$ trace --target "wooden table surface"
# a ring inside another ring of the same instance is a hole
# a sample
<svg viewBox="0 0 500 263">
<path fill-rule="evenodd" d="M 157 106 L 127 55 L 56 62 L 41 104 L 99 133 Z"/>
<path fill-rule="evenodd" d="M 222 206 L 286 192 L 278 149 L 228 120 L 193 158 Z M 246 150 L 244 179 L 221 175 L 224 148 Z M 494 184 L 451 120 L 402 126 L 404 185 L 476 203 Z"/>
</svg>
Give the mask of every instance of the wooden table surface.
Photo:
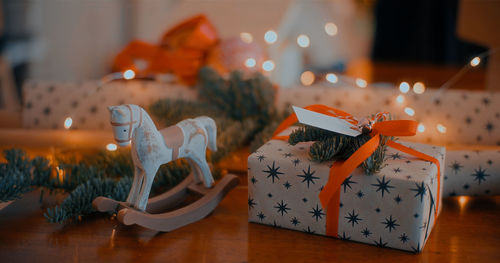
<svg viewBox="0 0 500 263">
<path fill-rule="evenodd" d="M 303 262 L 336 261 L 433 262 L 500 262 L 500 197 L 466 197 L 448 198 L 444 200 L 442 213 L 439 218 L 422 253 L 416 254 L 358 243 L 345 241 L 247 222 L 247 189 L 245 176 L 241 176 L 242 184 L 229 193 L 211 215 L 201 221 L 169 233 L 160 233 L 136 226 L 128 227 L 119 224 L 117 220 L 105 215 L 90 216 L 78 223 L 64 226 L 47 222 L 43 216 L 43 204 L 39 204 L 39 192 L 33 192 L 0 211 L 0 262 L 158 262 Z M 45 205 L 51 205 L 52 200 L 46 199 Z"/>
</svg>

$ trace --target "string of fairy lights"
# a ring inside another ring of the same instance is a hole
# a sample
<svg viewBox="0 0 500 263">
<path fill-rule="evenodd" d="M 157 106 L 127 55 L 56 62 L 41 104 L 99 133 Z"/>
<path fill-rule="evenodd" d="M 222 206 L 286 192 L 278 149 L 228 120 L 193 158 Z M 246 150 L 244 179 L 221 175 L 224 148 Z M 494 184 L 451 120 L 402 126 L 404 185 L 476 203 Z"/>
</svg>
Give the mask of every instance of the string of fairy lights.
<svg viewBox="0 0 500 263">
<path fill-rule="evenodd" d="M 303 86 L 310 86 L 317 81 L 325 81 L 332 84 L 341 84 L 352 87 L 363 88 L 369 88 L 371 85 L 365 80 L 361 78 L 356 78 L 332 72 L 328 72 L 324 74 L 318 75 L 311 71 L 307 70 L 300 74 L 299 78 L 300 82 Z M 402 106 L 404 105 L 403 112 L 410 117 L 414 117 L 416 113 L 415 109 L 405 104 L 406 100 L 405 96 L 411 91 L 416 94 L 422 94 L 426 91 L 426 87 L 424 83 L 420 81 L 411 84 L 403 80 L 398 87 L 400 93 L 395 98 L 396 103 Z M 439 88 L 435 96 L 440 96 L 440 94 L 454 84 L 467 72 L 471 69 L 479 66 L 483 59 L 495 52 L 494 48 L 489 50 L 474 57 L 453 76 L 442 85 Z M 130 69 L 123 72 L 117 72 L 107 75 L 100 80 L 97 91 L 107 83 L 117 80 L 131 80 L 136 78 L 136 73 Z M 251 69 L 259 67 L 266 73 L 270 73 L 278 67 L 273 60 L 269 59 L 265 60 L 259 65 L 257 65 L 257 59 L 253 57 L 248 57 L 244 62 L 244 67 Z M 277 43 L 279 37 L 276 31 L 271 29 L 265 32 L 263 37 L 265 43 L 269 46 Z M 297 34 L 296 43 L 300 48 L 308 48 L 311 44 L 311 40 L 307 34 Z M 324 31 L 328 36 L 335 37 L 338 33 L 338 28 L 336 24 L 332 22 L 328 22 L 324 24 Z M 249 44 L 254 41 L 254 36 L 248 32 L 240 32 L 240 38 L 242 42 Z M 71 129 L 73 122 L 71 117 L 67 117 L 64 122 L 64 129 Z M 437 123 L 436 129 L 439 133 L 446 134 L 446 128 L 443 124 Z M 115 151 L 117 148 L 117 144 L 111 143 L 106 145 L 107 151 Z M 421 133 L 425 131 L 427 127 L 422 123 L 418 124 L 417 131 Z"/>
</svg>

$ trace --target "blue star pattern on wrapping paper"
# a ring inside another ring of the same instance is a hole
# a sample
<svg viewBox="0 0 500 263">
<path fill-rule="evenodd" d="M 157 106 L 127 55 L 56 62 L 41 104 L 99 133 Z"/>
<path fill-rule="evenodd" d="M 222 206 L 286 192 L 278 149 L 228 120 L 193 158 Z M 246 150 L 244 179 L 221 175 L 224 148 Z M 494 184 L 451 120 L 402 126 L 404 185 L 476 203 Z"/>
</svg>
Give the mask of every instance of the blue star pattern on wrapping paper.
<svg viewBox="0 0 500 263">
<path fill-rule="evenodd" d="M 268 173 L 268 174 L 267 178 L 271 177 L 272 179 L 272 183 L 273 181 L 273 184 L 276 177 L 279 181 L 279 175 L 283 174 L 284 173 L 277 171 L 281 168 L 278 166 L 279 167 L 275 167 L 275 162 L 274 160 L 271 168 L 268 164 L 267 166 L 268 170 L 263 170 L 263 172 Z"/>
<path fill-rule="evenodd" d="M 397 195 L 394 199 L 394 201 L 398 204 L 402 201 L 402 197 L 401 199 L 400 195 Z"/>
<path fill-rule="evenodd" d="M 248 198 L 248 203 L 249 209 L 255 208 L 253 207 L 257 204 L 255 203 L 253 198 Z"/>
<path fill-rule="evenodd" d="M 302 183 L 303 182 L 307 182 L 307 186 L 309 189 L 310 183 L 310 182 L 314 184 L 314 179 L 319 179 L 319 177 L 317 177 L 313 176 L 315 172 L 316 171 L 312 171 L 311 173 L 310 165 L 308 165 L 307 173 L 305 170 L 301 170 L 303 171 L 303 175 L 297 175 L 298 177 L 302 177 L 303 179 Z"/>
<path fill-rule="evenodd" d="M 423 197 L 424 197 L 426 193 L 426 189 L 423 181 L 420 185 L 417 183 L 414 184 L 418 187 L 417 188 L 411 189 L 409 190 L 417 192 L 416 193 L 415 196 L 416 197 L 420 196 L 421 203 L 423 201 Z"/>
<path fill-rule="evenodd" d="M 480 165 L 479 168 L 474 170 L 474 172 L 471 176 L 475 177 L 474 178 L 474 181 L 478 181 L 478 184 L 481 184 L 482 181 L 486 181 L 486 177 L 491 175 L 486 173 L 486 170 L 482 169 Z"/>
<path fill-rule="evenodd" d="M 287 181 L 282 185 L 287 189 L 289 189 L 292 185 Z"/>
<path fill-rule="evenodd" d="M 391 158 L 392 158 L 392 160 L 402 159 L 402 156 L 398 153 L 400 152 L 395 152 L 397 153 L 393 153 L 388 156 Z"/>
<path fill-rule="evenodd" d="M 252 184 L 253 184 L 257 183 L 257 179 L 256 178 L 252 176 L 251 180 Z"/>
<path fill-rule="evenodd" d="M 296 225 L 300 224 L 300 221 L 295 217 L 294 216 L 291 220 L 291 222 L 294 226 L 298 226 Z"/>
<path fill-rule="evenodd" d="M 456 161 L 454 161 L 454 163 L 449 166 L 453 171 L 456 175 L 463 167 L 461 164 Z"/>
<path fill-rule="evenodd" d="M 281 200 L 281 203 L 277 203 L 277 205 L 273 207 L 276 208 L 278 213 L 282 213 L 281 214 L 283 217 L 284 213 L 287 213 L 288 215 L 288 210 L 291 210 L 291 208 L 288 208 L 286 202 L 285 204 L 283 200 Z"/>
<path fill-rule="evenodd" d="M 368 238 L 372 233 L 368 230 L 369 229 L 365 227 L 361 232 L 362 233 L 364 237 Z"/>
<path fill-rule="evenodd" d="M 257 215 L 257 217 L 261 220 L 259 221 L 263 221 L 263 220 L 266 216 L 261 212 L 260 211 Z"/>
<path fill-rule="evenodd" d="M 376 240 L 374 241 L 376 246 L 378 247 L 382 247 L 383 248 L 387 247 L 388 242 L 384 242 L 383 243 L 382 238 L 380 235 L 379 241 Z"/>
<path fill-rule="evenodd" d="M 300 163 L 300 159 L 295 159 L 291 162 L 295 165 L 293 166 L 296 167 L 298 163 L 299 164 Z"/>
<path fill-rule="evenodd" d="M 313 218 L 315 218 L 316 221 L 318 221 L 318 219 L 322 219 L 322 215 L 323 216 L 327 214 L 323 213 L 323 209 L 321 207 L 320 209 L 317 203 L 316 208 L 313 207 L 311 211 L 308 212 L 311 213 Z"/>
<path fill-rule="evenodd" d="M 376 186 L 377 188 L 376 192 L 377 192 L 381 191 L 382 197 L 384 196 L 384 192 L 387 191 L 389 193 L 390 193 L 389 189 L 391 188 L 395 188 L 394 186 L 390 186 L 389 184 L 391 180 L 385 181 L 385 177 L 384 175 L 381 182 L 377 177 L 376 179 L 378 182 L 378 184 L 371 184 L 372 186 Z"/>
<path fill-rule="evenodd" d="M 404 243 L 408 242 L 409 238 L 405 233 L 404 233 L 400 235 L 399 238 L 402 243 Z"/>
<path fill-rule="evenodd" d="M 356 214 L 354 210 L 354 208 L 352 212 L 353 213 L 348 213 L 348 216 L 345 216 L 346 219 L 348 219 L 348 223 L 352 223 L 352 227 L 354 227 L 354 224 L 359 224 L 358 221 L 362 221 L 364 219 L 359 218 L 359 214 Z"/>
<path fill-rule="evenodd" d="M 348 237 L 344 231 L 342 234 L 343 235 L 338 235 L 338 238 L 341 240 L 350 240 L 351 238 L 349 235 Z"/>
<path fill-rule="evenodd" d="M 384 219 L 386 220 L 385 222 L 381 222 L 381 223 L 387 225 L 384 227 L 390 231 L 388 232 L 391 232 L 393 228 L 395 230 L 397 226 L 401 226 L 395 222 L 398 220 L 392 218 L 392 216 L 391 214 L 389 220 L 388 218 Z"/>
<path fill-rule="evenodd" d="M 265 158 L 265 156 L 264 155 L 260 155 L 256 158 L 260 161 L 258 162 L 262 162 Z"/>
<path fill-rule="evenodd" d="M 308 226 L 307 229 L 303 229 L 303 233 L 304 232 L 311 234 L 314 234 L 316 232 L 314 231 Z"/>
<path fill-rule="evenodd" d="M 351 181 L 352 176 L 353 175 L 349 176 L 344 180 L 342 184 L 344 190 L 344 194 L 346 191 L 346 187 L 349 187 L 349 189 L 352 189 L 351 184 L 357 184 L 357 182 L 353 181 Z"/>
</svg>

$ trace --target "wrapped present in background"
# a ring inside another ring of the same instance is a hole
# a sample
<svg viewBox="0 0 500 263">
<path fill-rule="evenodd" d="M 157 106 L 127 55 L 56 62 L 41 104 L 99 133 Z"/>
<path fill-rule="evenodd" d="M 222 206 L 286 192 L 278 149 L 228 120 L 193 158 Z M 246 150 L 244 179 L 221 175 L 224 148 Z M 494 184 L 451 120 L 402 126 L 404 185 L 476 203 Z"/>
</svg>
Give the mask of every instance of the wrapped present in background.
<svg viewBox="0 0 500 263">
<path fill-rule="evenodd" d="M 169 84 L 150 81 L 118 81 L 105 84 L 101 89 L 97 89 L 99 81 L 90 81 L 78 83 L 74 82 L 50 82 L 38 81 L 26 82 L 23 88 L 23 128 L 64 129 L 65 121 L 69 116 L 72 120 L 72 129 L 96 129 L 100 130 L 109 129 L 109 113 L 107 109 L 107 105 L 119 105 L 128 103 L 140 105 L 146 107 L 160 99 L 165 98 L 188 100 L 195 100 L 198 92 L 179 84 Z"/>
<path fill-rule="evenodd" d="M 432 163 L 424 161 L 390 148 L 386 154 L 386 166 L 377 174 L 368 176 L 359 167 L 340 186 L 340 204 L 336 207 L 329 206 L 326 210 L 320 202 L 319 195 L 328 181 L 329 172 L 332 162 L 319 163 L 311 161 L 308 154 L 311 143 L 304 142 L 293 146 L 282 140 L 271 140 L 248 157 L 249 221 L 317 234 L 337 237 L 343 239 L 361 242 L 384 247 L 388 247 L 417 252 L 422 249 L 435 223 L 440 201 L 440 188 L 442 178 L 438 177 L 437 167 Z M 404 143 L 409 147 L 434 157 L 444 163 L 445 151 L 443 147 L 412 143 Z M 441 166 L 441 174 L 445 166 Z"/>
<path fill-rule="evenodd" d="M 448 90 L 440 93 L 436 90 L 428 89 L 422 94 L 402 94 L 396 87 L 376 87 L 372 86 L 364 89 L 350 86 L 319 85 L 307 87 L 297 87 L 280 90 L 278 100 L 278 108 L 284 108 L 291 104 L 301 106 L 312 104 L 324 104 L 342 108 L 356 116 L 368 116 L 374 112 L 389 111 L 396 119 L 403 118 L 418 120 L 419 124 L 417 135 L 405 139 L 410 141 L 443 145 L 449 148 L 445 164 L 447 168 L 444 178 L 443 196 L 458 195 L 500 195 L 500 133 L 500 92 Z M 478 172 L 481 179 L 476 179 Z"/>
</svg>

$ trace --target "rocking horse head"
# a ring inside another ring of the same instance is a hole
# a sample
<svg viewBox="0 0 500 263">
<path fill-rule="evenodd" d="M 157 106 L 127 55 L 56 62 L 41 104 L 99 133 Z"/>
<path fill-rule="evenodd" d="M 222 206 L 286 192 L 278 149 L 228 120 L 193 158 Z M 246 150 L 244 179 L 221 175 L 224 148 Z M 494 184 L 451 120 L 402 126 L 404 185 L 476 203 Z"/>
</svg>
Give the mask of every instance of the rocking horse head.
<svg viewBox="0 0 500 263">
<path fill-rule="evenodd" d="M 113 128 L 114 137 L 119 146 L 127 146 L 130 144 L 135 129 L 141 126 L 143 117 L 141 108 L 136 105 L 125 104 L 127 105 L 113 106 L 109 106 L 108 109 L 111 115 L 111 124 Z"/>
</svg>

